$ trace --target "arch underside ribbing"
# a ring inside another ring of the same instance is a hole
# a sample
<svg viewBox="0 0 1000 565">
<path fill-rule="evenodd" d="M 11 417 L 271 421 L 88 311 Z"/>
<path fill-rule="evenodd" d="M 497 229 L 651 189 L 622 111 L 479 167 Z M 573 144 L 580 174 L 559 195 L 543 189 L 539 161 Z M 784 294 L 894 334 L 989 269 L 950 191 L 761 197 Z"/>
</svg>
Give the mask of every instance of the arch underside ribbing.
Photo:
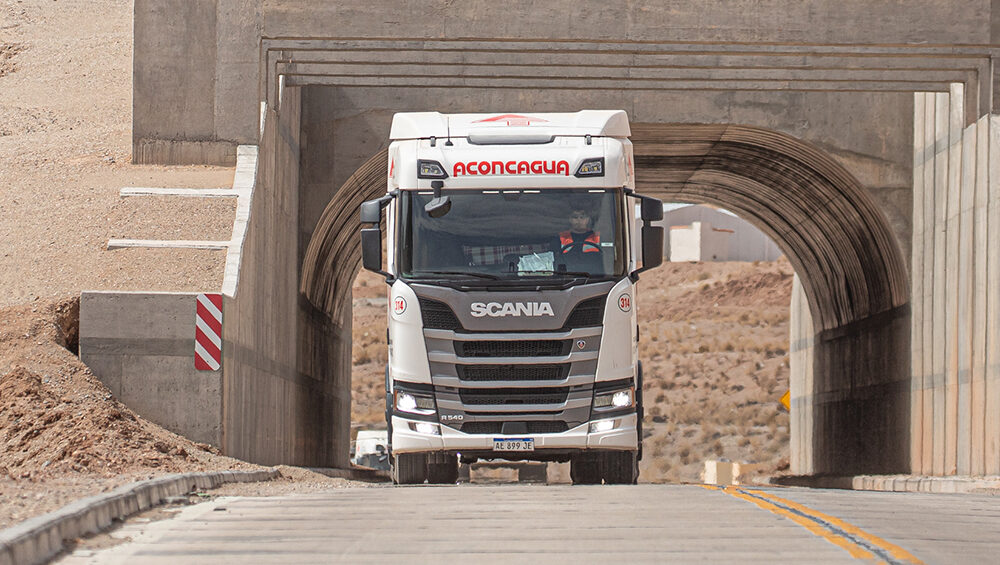
<svg viewBox="0 0 1000 565">
<path fill-rule="evenodd" d="M 846 170 L 821 151 L 785 134 L 758 128 L 728 125 L 632 124 L 638 191 L 673 201 L 714 204 L 732 211 L 755 223 L 779 244 L 802 279 L 818 331 L 834 329 L 908 303 L 909 290 L 905 264 L 888 223 L 874 200 Z M 338 320 L 360 263 L 358 207 L 362 201 L 384 194 L 388 155 L 385 149 L 368 160 L 342 186 L 324 212 L 316 228 L 303 261 L 301 292 L 318 308 Z"/>
</svg>

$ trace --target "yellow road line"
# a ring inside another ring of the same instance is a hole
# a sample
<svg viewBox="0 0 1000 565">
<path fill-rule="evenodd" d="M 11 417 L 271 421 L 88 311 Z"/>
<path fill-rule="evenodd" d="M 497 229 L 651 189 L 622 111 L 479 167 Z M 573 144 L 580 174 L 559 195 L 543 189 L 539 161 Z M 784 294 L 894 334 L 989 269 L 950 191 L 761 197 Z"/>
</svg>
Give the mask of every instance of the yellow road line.
<svg viewBox="0 0 1000 565">
<path fill-rule="evenodd" d="M 718 490 L 735 497 L 751 502 L 764 509 L 798 523 L 814 534 L 844 549 L 857 559 L 879 559 L 879 562 L 906 563 L 917 565 L 924 563 L 904 549 L 859 528 L 841 519 L 764 491 L 728 486 L 700 485 L 710 490 Z"/>
<path fill-rule="evenodd" d="M 769 493 L 757 490 L 744 489 L 745 491 L 776 502 L 827 522 L 886 551 L 895 558 L 902 561 L 915 564 L 923 563 L 919 559 L 904 549 L 838 518 L 818 511 L 787 499 L 779 497 Z"/>
<path fill-rule="evenodd" d="M 751 502 L 762 508 L 792 521 L 804 527 L 814 534 L 846 550 L 853 557 L 859 559 L 874 559 L 875 555 L 869 551 L 845 538 L 836 535 L 813 521 L 796 514 L 767 501 L 752 497 L 736 489 L 716 487 L 711 485 L 701 485 L 710 490 L 717 490 L 738 498 Z"/>
</svg>

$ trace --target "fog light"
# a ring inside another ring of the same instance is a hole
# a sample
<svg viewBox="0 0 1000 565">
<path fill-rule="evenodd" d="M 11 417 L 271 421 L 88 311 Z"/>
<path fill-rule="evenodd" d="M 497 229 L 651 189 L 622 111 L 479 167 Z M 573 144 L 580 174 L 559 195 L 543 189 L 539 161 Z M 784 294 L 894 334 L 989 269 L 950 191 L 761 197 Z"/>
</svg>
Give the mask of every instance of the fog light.
<svg viewBox="0 0 1000 565">
<path fill-rule="evenodd" d="M 438 425 L 430 423 L 422 422 L 411 424 L 415 432 L 427 435 L 440 435 L 440 430 Z"/>
<path fill-rule="evenodd" d="M 592 422 L 590 425 L 590 433 L 600 433 L 610 431 L 615 428 L 615 420 L 601 420 L 603 421 Z"/>
</svg>

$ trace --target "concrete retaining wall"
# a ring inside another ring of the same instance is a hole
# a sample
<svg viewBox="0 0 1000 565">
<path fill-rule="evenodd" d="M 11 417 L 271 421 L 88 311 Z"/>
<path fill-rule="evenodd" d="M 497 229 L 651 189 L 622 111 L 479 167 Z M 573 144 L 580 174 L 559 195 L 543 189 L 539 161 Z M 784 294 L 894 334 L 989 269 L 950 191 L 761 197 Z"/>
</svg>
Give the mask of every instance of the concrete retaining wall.
<svg viewBox="0 0 1000 565">
<path fill-rule="evenodd" d="M 280 463 L 309 466 L 347 466 L 350 420 L 350 312 L 337 324 L 299 298 L 299 209 L 301 106 L 299 89 L 288 89 L 282 96 L 281 109 L 267 108 L 261 141 L 254 196 L 239 268 L 239 281 L 233 296 L 224 298 L 227 323 L 223 327 L 224 415 L 223 449 L 226 454 L 264 464 Z"/>
<path fill-rule="evenodd" d="M 831 474 L 851 469 L 858 473 L 881 473 L 904 472 L 909 467 L 910 405 L 909 381 L 904 360 L 909 350 L 909 309 L 905 306 L 840 327 L 816 333 L 809 307 L 801 282 L 796 275 L 793 285 L 790 321 L 790 375 L 791 409 L 790 467 L 794 475 Z"/>
<path fill-rule="evenodd" d="M 82 293 L 80 309 L 80 357 L 117 398 L 146 419 L 197 442 L 221 445 L 222 431 L 222 375 L 220 371 L 199 371 L 194 368 L 194 350 L 196 293 L 108 292 L 88 291 Z"/>
<path fill-rule="evenodd" d="M 923 475 L 1000 475 L 1000 257 L 1000 117 L 988 115 L 967 126 L 961 118 L 965 110 L 962 85 L 955 85 L 950 93 L 917 93 L 914 105 L 914 170 L 912 284 L 913 307 L 912 334 L 911 472 Z"/>
</svg>

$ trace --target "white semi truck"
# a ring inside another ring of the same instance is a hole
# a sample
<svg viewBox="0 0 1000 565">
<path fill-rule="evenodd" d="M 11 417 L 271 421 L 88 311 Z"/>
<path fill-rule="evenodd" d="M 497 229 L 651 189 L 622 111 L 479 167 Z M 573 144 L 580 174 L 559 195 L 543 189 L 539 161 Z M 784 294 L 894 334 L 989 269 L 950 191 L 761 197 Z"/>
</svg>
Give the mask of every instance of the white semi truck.
<svg viewBox="0 0 1000 565">
<path fill-rule="evenodd" d="M 390 287 L 388 305 L 388 363 L 386 371 L 386 410 L 394 481 L 399 484 L 456 482 L 459 463 L 482 459 L 569 461 L 574 484 L 632 484 L 637 480 L 642 438 L 642 373 L 637 351 L 638 331 L 634 302 L 637 274 L 662 263 L 663 229 L 650 223 L 663 218 L 661 201 L 634 193 L 635 178 L 628 120 L 624 111 L 582 111 L 574 113 L 482 114 L 399 113 L 394 116 L 390 136 L 387 195 L 361 206 L 363 266 L 384 275 Z M 638 203 L 641 221 L 641 252 L 635 211 Z M 386 261 L 381 260 L 384 209 Z"/>
</svg>

